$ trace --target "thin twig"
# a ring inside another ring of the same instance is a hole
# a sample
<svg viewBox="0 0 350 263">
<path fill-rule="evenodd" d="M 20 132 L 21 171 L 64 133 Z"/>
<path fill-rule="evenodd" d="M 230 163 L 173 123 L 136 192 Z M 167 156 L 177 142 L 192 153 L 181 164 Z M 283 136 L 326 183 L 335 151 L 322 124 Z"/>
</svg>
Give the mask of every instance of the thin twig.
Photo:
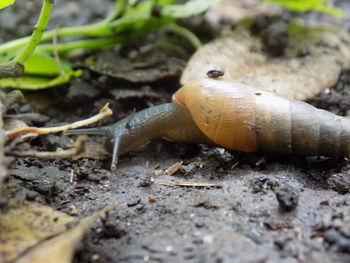
<svg viewBox="0 0 350 263">
<path fill-rule="evenodd" d="M 127 0 L 117 0 L 116 3 L 112 12 L 107 18 L 102 21 L 102 22 L 107 24 L 111 22 L 117 18 L 123 15 L 124 12 L 128 3 L 127 4 Z"/>
<path fill-rule="evenodd" d="M 6 154 L 12 156 L 17 157 L 28 157 L 45 158 L 49 159 L 60 158 L 68 158 L 82 154 L 85 151 L 87 138 L 86 136 L 79 136 L 74 144 L 73 144 L 71 149 L 52 152 L 46 151 L 39 152 L 35 151 L 30 151 L 12 152 Z"/>
<path fill-rule="evenodd" d="M 37 127 L 26 127 L 12 130 L 5 132 L 6 140 L 10 140 L 22 134 L 29 133 L 34 133 L 40 135 L 54 133 L 70 129 L 74 129 L 77 128 L 97 122 L 113 114 L 112 110 L 108 107 L 108 102 L 99 112 L 98 114 L 87 119 L 79 121 L 69 124 L 60 126 L 52 127 L 39 128 Z"/>
<path fill-rule="evenodd" d="M 54 57 L 56 61 L 57 67 L 59 70 L 61 76 L 63 76 L 65 73 L 62 68 L 59 55 L 57 49 L 58 38 L 57 35 L 57 27 L 56 27 L 52 43 L 53 41 L 52 47 L 53 45 L 53 51 Z"/>
<path fill-rule="evenodd" d="M 123 36 L 113 36 L 111 37 L 103 38 L 85 39 L 66 42 L 61 43 L 57 43 L 55 47 L 58 53 L 63 53 L 68 52 L 74 50 L 95 49 L 97 49 L 105 47 L 110 46 L 123 42 L 126 38 Z M 40 44 L 37 48 L 38 51 L 52 51 L 53 49 L 53 44 Z"/>
<path fill-rule="evenodd" d="M 157 183 L 161 185 L 170 186 L 174 186 L 191 187 L 202 187 L 206 188 L 213 187 L 220 187 L 220 185 L 208 183 L 201 183 L 183 182 L 176 182 L 160 180 L 156 180 L 156 184 Z"/>
<path fill-rule="evenodd" d="M 185 38 L 192 44 L 195 49 L 197 49 L 202 46 L 202 44 L 198 37 L 192 32 L 186 28 L 178 25 L 179 24 L 173 23 L 169 25 L 168 24 L 167 28 L 177 34 Z"/>
</svg>

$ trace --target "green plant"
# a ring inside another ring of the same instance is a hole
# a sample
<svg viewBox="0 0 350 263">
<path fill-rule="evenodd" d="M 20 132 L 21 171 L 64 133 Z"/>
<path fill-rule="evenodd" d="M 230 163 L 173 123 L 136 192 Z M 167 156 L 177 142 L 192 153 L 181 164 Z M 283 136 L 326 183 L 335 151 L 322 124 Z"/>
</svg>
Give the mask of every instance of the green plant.
<svg viewBox="0 0 350 263">
<path fill-rule="evenodd" d="M 109 16 L 97 23 L 84 25 L 59 28 L 45 32 L 53 6 L 53 0 L 44 0 L 41 12 L 32 35 L 14 40 L 0 45 L 0 87 L 12 87 L 26 89 L 39 89 L 51 87 L 68 82 L 72 76 L 78 76 L 83 72 L 79 70 L 73 70 L 72 64 L 65 58 L 65 54 L 72 50 L 83 49 L 96 49 L 125 42 L 132 38 L 139 38 L 162 27 L 166 27 L 170 30 L 187 38 L 197 49 L 201 44 L 199 40 L 192 32 L 174 23 L 179 19 L 197 15 L 205 11 L 211 6 L 219 2 L 221 0 L 190 0 L 182 4 L 175 4 L 176 0 L 158 0 L 136 1 L 120 0 L 116 0 L 114 8 Z M 334 14 L 338 14 L 342 11 L 330 7 L 325 4 L 325 0 L 262 0 L 269 2 L 274 2 L 296 11 L 317 10 Z M 1 0 L 0 9 L 13 3 L 15 0 Z M 64 41 L 66 36 L 80 37 L 80 40 Z"/>
<path fill-rule="evenodd" d="M 0 9 L 2 9 L 8 6 L 9 5 L 13 4 L 15 0 L 2 0 L 0 3 Z"/>
<path fill-rule="evenodd" d="M 11 58 L 11 61 L 7 61 L 10 56 L 11 52 L 10 49 L 3 58 L 7 62 L 0 65 L 0 78 L 14 77 L 19 76 L 23 74 L 24 68 L 23 64 L 34 51 L 38 43 L 39 43 L 46 28 L 46 26 L 49 20 L 53 5 L 53 0 L 44 0 L 39 18 L 37 24 L 34 28 L 34 30 L 31 36 L 25 44 L 24 48 L 17 52 L 16 56 L 12 55 L 15 58 Z M 15 1 L 5 1 L 2 6 L 3 7 L 13 3 Z M 2 62 L 0 56 L 0 63 Z"/>
<path fill-rule="evenodd" d="M 276 3 L 291 10 L 298 12 L 301 12 L 310 11 L 310 10 L 323 12 L 338 16 L 342 15 L 343 14 L 341 10 L 332 7 L 326 4 L 327 0 L 264 0 L 262 1 Z"/>
<path fill-rule="evenodd" d="M 18 78 L 5 78 L 0 80 L 0 86 L 27 89 L 38 89 L 50 87 L 65 83 L 73 76 L 80 76 L 81 70 L 74 71 L 71 64 L 64 58 L 64 54 L 72 50 L 81 49 L 94 49 L 117 44 L 122 43 L 132 38 L 137 38 L 154 31 L 162 27 L 167 26 L 175 32 L 187 37 L 190 42 L 196 47 L 200 46 L 200 42 L 193 33 L 184 28 L 174 24 L 177 19 L 196 15 L 203 12 L 212 5 L 221 0 L 209 0 L 205 1 L 197 0 L 191 0 L 181 5 L 176 5 L 174 0 L 158 0 L 138 2 L 134 5 L 130 4 L 127 0 L 122 0 L 116 1 L 114 9 L 110 15 L 103 20 L 97 23 L 85 25 L 60 28 L 48 31 L 43 33 L 47 20 L 43 21 L 42 17 L 49 18 L 52 9 L 47 8 L 50 3 L 52 7 L 52 0 L 44 0 L 42 11 L 35 30 L 31 37 L 26 37 L 14 40 L 0 45 L 0 63 L 3 63 L 0 67 L 4 68 L 16 65 L 18 70 L 23 64 L 25 75 Z M 56 43 L 41 43 L 63 38 L 69 36 L 77 36 L 82 38 L 79 40 Z M 22 73 L 14 71 L 10 75 L 5 72 L 2 77 L 18 76 Z M 60 54 L 60 58 L 54 56 L 54 53 Z M 39 35 L 38 31 L 44 34 Z"/>
</svg>

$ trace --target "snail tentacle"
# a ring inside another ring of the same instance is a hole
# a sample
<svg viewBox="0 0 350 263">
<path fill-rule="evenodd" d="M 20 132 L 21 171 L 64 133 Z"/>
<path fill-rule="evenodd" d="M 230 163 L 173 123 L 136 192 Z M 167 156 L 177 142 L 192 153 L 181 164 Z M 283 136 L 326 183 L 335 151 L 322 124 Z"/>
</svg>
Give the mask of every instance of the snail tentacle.
<svg viewBox="0 0 350 263">
<path fill-rule="evenodd" d="M 116 134 L 113 141 L 113 149 L 112 156 L 111 167 L 110 169 L 115 172 L 118 161 L 118 159 L 119 153 L 118 155 L 120 145 L 121 143 L 121 136 L 120 136 Z"/>
</svg>

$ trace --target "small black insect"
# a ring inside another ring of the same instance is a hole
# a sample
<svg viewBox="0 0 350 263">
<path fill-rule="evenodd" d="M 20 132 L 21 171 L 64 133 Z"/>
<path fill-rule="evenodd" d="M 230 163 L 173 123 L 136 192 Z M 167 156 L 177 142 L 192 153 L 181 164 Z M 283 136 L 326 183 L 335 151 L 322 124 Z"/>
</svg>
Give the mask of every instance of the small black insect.
<svg viewBox="0 0 350 263">
<path fill-rule="evenodd" d="M 217 78 L 223 76 L 224 76 L 224 71 L 222 70 L 210 70 L 207 72 L 207 76 L 210 78 Z"/>
</svg>

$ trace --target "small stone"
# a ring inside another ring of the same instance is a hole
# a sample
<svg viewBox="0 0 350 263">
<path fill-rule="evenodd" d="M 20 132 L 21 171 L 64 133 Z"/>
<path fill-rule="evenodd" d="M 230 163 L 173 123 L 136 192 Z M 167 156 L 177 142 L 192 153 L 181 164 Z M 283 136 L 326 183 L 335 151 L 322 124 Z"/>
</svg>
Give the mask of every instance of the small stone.
<svg viewBox="0 0 350 263">
<path fill-rule="evenodd" d="M 77 208 L 75 205 L 71 205 L 69 208 L 68 214 L 71 215 L 77 215 L 79 210 Z"/>
<path fill-rule="evenodd" d="M 114 221 L 110 221 L 106 220 L 108 221 L 104 224 L 104 232 L 103 230 L 104 235 L 108 238 L 120 238 L 125 235 L 126 235 L 127 232 L 120 226 L 119 226 L 118 222 Z"/>
<path fill-rule="evenodd" d="M 150 195 L 149 198 L 148 197 L 150 203 L 156 203 L 157 201 L 156 197 L 152 195 Z"/>
<path fill-rule="evenodd" d="M 99 183 L 100 181 L 100 176 L 94 173 L 89 173 L 91 174 L 88 174 L 87 178 L 88 180 L 93 182 L 95 183 Z"/>
<path fill-rule="evenodd" d="M 325 201 L 321 201 L 320 204 L 320 205 L 329 206 L 330 202 L 329 200 L 323 200 Z"/>
<path fill-rule="evenodd" d="M 151 186 L 154 182 L 154 178 L 150 176 L 147 176 L 146 178 L 142 180 L 139 184 L 139 186 L 143 187 L 147 187 Z"/>
<path fill-rule="evenodd" d="M 91 261 L 96 261 L 100 259 L 100 256 L 97 254 L 93 254 L 91 259 L 93 260 Z"/>
<path fill-rule="evenodd" d="M 200 245 L 204 243 L 205 242 L 201 239 L 195 239 L 191 242 L 193 242 L 193 244 Z"/>
<path fill-rule="evenodd" d="M 206 225 L 202 222 L 195 222 L 195 227 L 198 228 L 202 228 Z"/>
<path fill-rule="evenodd" d="M 334 174 L 327 179 L 327 183 L 330 188 L 342 194 L 348 193 L 350 189 L 350 173 L 337 173 L 335 174 Z"/>
<path fill-rule="evenodd" d="M 288 45 L 289 36 L 288 31 L 288 24 L 283 21 L 280 21 L 270 24 L 263 35 L 263 42 L 265 46 L 265 47 L 270 54 L 274 56 L 282 56 L 284 53 L 284 51 Z"/>
<path fill-rule="evenodd" d="M 205 235 L 203 239 L 203 242 L 207 244 L 209 244 L 213 243 L 214 239 L 215 238 L 211 235 Z"/>
<path fill-rule="evenodd" d="M 136 206 L 136 208 L 139 212 L 140 211 L 144 210 L 145 206 L 142 204 L 140 204 Z"/>
<path fill-rule="evenodd" d="M 168 252 L 169 253 L 173 251 L 173 247 L 171 245 L 168 245 L 168 247 L 167 245 L 165 249 L 167 253 Z"/>
<path fill-rule="evenodd" d="M 299 197 L 298 193 L 295 190 L 290 187 L 282 187 L 275 191 L 275 192 L 277 200 L 282 210 L 289 212 L 294 210 L 297 206 L 298 205 Z"/>
<path fill-rule="evenodd" d="M 153 171 L 153 175 L 156 176 L 160 176 L 163 172 L 161 169 L 157 169 Z"/>
<path fill-rule="evenodd" d="M 130 198 L 127 202 L 127 206 L 130 207 L 132 207 L 138 205 L 140 202 L 140 198 L 136 197 L 132 198 Z"/>
<path fill-rule="evenodd" d="M 31 190 L 27 191 L 26 196 L 26 200 L 30 201 L 34 201 L 38 196 L 38 193 L 34 191 L 29 191 Z"/>
</svg>

